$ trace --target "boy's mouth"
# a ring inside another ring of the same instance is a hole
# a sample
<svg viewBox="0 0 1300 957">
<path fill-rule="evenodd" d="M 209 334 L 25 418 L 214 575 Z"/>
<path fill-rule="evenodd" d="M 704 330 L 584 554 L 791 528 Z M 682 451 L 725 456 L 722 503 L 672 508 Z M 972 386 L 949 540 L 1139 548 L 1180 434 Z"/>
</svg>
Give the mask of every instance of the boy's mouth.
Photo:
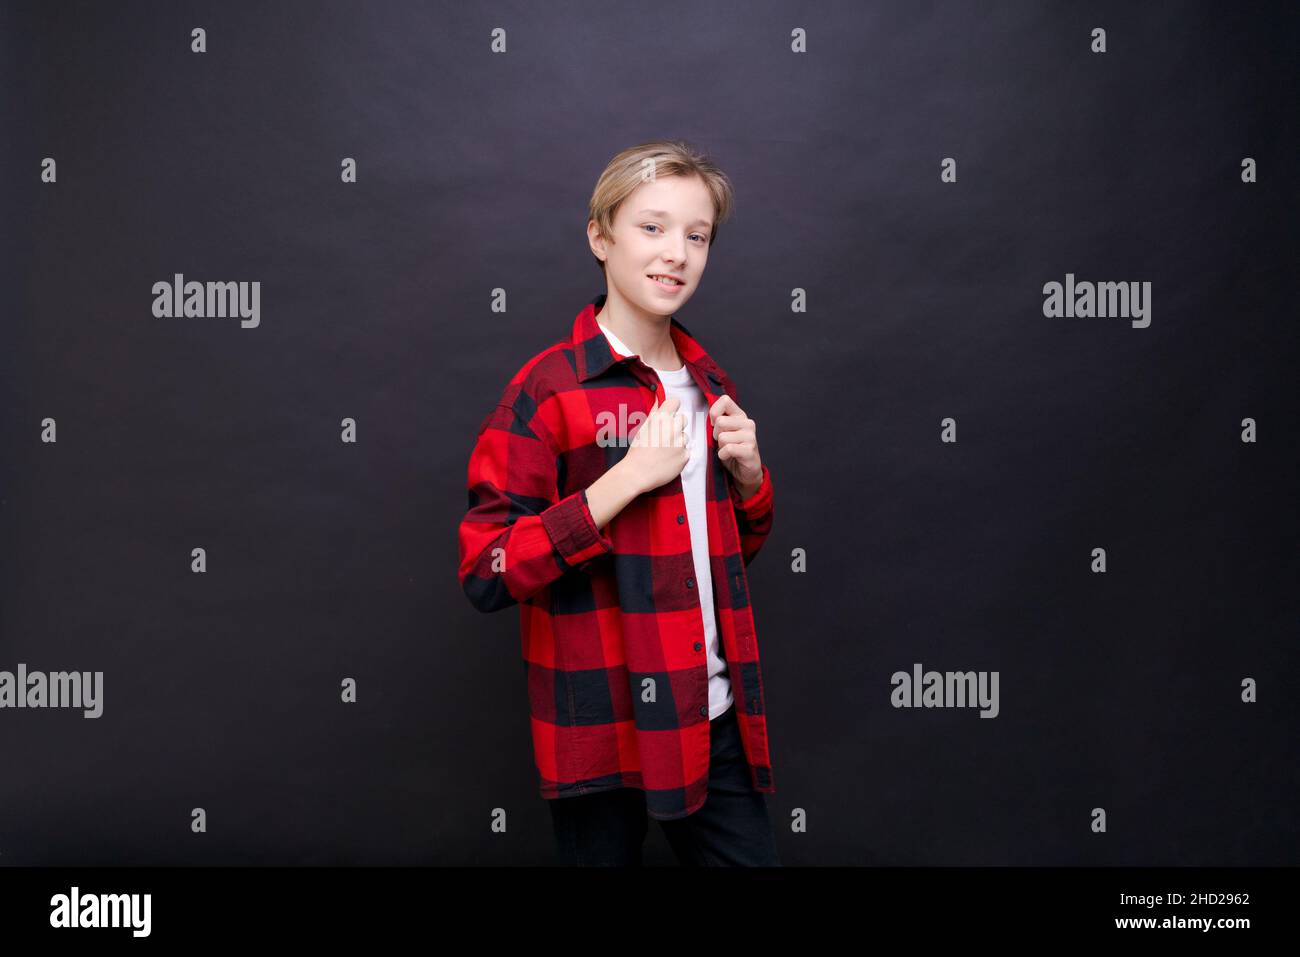
<svg viewBox="0 0 1300 957">
<path fill-rule="evenodd" d="M 678 277 L 667 274 L 648 274 L 648 277 L 658 285 L 666 289 L 674 289 L 679 288 L 685 285 L 684 281 Z"/>
</svg>

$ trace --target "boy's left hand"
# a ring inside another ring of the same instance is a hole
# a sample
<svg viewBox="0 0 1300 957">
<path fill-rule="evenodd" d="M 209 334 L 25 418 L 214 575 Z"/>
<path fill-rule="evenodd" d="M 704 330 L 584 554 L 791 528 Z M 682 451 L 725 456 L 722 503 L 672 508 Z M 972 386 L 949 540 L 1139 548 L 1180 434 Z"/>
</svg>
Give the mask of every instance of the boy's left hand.
<svg viewBox="0 0 1300 957">
<path fill-rule="evenodd" d="M 762 480 L 762 467 L 756 437 L 756 422 L 748 417 L 729 395 L 724 394 L 717 399 L 709 410 L 709 415 L 713 429 L 713 436 L 718 447 L 718 458 L 730 472 L 742 497 L 749 498 L 758 491 Z"/>
</svg>

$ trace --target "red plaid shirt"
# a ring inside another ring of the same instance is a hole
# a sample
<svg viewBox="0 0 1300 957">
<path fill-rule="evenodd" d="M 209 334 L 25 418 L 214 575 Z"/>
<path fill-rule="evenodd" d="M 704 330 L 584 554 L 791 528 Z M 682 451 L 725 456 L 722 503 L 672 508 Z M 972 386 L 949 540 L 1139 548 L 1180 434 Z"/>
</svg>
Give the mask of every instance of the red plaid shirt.
<svg viewBox="0 0 1300 957">
<path fill-rule="evenodd" d="M 513 376 L 496 406 L 482 421 L 468 467 L 468 511 L 459 527 L 459 579 L 471 603 L 484 613 L 518 605 L 530 707 L 532 739 L 542 798 L 553 799 L 633 786 L 645 792 L 648 815 L 659 820 L 681 818 L 697 810 L 706 799 L 710 753 L 709 684 L 703 623 L 681 476 L 636 498 L 601 530 L 594 525 L 585 490 L 628 452 L 628 419 L 667 397 L 657 374 L 639 358 L 615 354 L 594 317 L 606 298 L 602 293 L 577 314 L 571 335 L 537 354 Z M 742 500 L 709 429 L 706 501 L 709 560 L 717 623 L 752 785 L 758 792 L 774 792 L 768 749 L 764 695 L 746 569 L 770 532 L 773 515 L 773 486 L 765 464 L 759 490 Z M 733 382 L 674 317 L 670 329 L 677 350 L 710 406 L 723 392 L 740 402 Z M 599 430 L 616 422 L 617 444 L 597 440 Z"/>
</svg>

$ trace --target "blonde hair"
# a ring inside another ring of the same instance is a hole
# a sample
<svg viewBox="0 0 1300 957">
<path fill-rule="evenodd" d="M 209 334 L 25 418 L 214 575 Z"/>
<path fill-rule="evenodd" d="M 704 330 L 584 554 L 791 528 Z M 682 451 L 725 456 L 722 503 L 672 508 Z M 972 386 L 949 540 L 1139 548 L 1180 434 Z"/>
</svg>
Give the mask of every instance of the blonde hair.
<svg viewBox="0 0 1300 957">
<path fill-rule="evenodd" d="M 710 248 L 716 240 L 720 225 L 730 217 L 734 206 L 734 188 L 728 176 L 708 157 L 683 140 L 661 140 L 644 143 L 625 149 L 612 158 L 598 179 L 589 204 L 588 222 L 595 220 L 602 236 L 612 242 L 613 222 L 619 206 L 639 186 L 648 180 L 645 175 L 646 161 L 652 160 L 655 179 L 670 176 L 699 177 L 711 194 L 715 216 L 709 239 Z M 599 267 L 604 272 L 605 262 L 593 254 Z"/>
</svg>

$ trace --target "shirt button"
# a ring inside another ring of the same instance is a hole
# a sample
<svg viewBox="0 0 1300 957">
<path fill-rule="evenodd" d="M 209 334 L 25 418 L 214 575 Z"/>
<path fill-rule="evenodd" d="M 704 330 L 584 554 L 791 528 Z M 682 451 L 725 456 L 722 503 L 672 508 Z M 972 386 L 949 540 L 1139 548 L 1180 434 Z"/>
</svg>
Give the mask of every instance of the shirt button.
<svg viewBox="0 0 1300 957">
<path fill-rule="evenodd" d="M 687 520 L 683 514 L 679 514 L 676 516 L 676 520 L 679 525 L 684 523 Z"/>
<path fill-rule="evenodd" d="M 695 642 L 693 646 L 695 651 L 697 652 L 701 651 L 703 646 L 701 642 Z"/>
<path fill-rule="evenodd" d="M 695 581 L 693 577 L 688 577 L 685 583 L 688 588 L 695 588 Z"/>
<path fill-rule="evenodd" d="M 699 711 L 700 711 L 701 716 L 708 717 L 708 707 L 709 706 L 705 705 L 700 707 Z"/>
</svg>

